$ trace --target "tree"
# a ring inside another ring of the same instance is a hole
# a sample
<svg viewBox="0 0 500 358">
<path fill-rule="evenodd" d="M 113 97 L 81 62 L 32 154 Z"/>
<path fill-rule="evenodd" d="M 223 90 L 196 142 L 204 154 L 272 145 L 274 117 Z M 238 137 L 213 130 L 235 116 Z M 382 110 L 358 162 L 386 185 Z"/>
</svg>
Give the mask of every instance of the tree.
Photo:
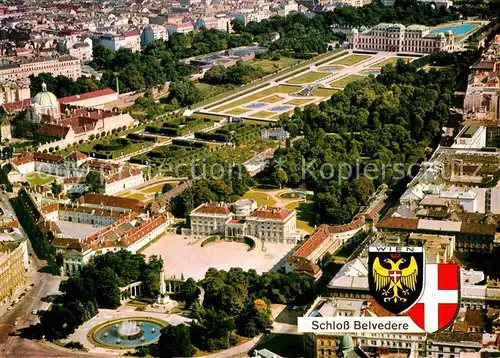
<svg viewBox="0 0 500 358">
<path fill-rule="evenodd" d="M 174 99 L 178 102 L 181 107 L 189 106 L 203 100 L 201 91 L 197 88 L 193 82 L 189 80 L 183 80 L 181 81 L 176 81 L 171 83 L 169 89 L 169 94 L 166 99 L 168 103 L 172 103 Z"/>
<path fill-rule="evenodd" d="M 191 342 L 191 337 L 189 328 L 183 324 L 177 325 L 169 325 L 162 329 L 160 337 L 156 347 L 157 356 L 166 358 L 187 357 L 191 357 L 195 354 L 195 349 Z"/>
<path fill-rule="evenodd" d="M 174 188 L 174 185 L 170 183 L 165 183 L 162 188 L 162 194 L 164 194 L 168 192 Z"/>
<path fill-rule="evenodd" d="M 186 302 L 186 308 L 188 308 L 198 299 L 201 292 L 196 282 L 192 278 L 188 278 L 185 282 L 182 283 L 181 288 L 181 295 L 182 299 Z"/>
<path fill-rule="evenodd" d="M 100 193 L 103 191 L 104 187 L 103 179 L 99 173 L 91 170 L 88 174 L 87 174 L 85 183 L 86 183 L 88 192 L 93 193 Z"/>
<path fill-rule="evenodd" d="M 54 180 L 51 184 L 51 191 L 54 195 L 58 195 L 62 192 L 63 188 L 63 186 L 55 181 Z"/>
<path fill-rule="evenodd" d="M 238 318 L 236 322 L 236 326 L 239 334 L 248 337 L 254 337 L 272 326 L 272 321 L 270 317 L 270 313 L 268 308 L 264 301 L 259 299 L 252 302 L 247 303 L 243 312 Z"/>
</svg>

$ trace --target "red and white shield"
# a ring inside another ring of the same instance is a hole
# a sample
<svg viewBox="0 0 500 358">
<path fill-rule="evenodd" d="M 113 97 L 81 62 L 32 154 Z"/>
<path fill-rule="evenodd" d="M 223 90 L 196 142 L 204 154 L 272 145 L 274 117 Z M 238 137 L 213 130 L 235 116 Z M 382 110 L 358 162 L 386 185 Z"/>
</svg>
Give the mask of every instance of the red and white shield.
<svg viewBox="0 0 500 358">
<path fill-rule="evenodd" d="M 410 308 L 407 313 L 414 322 L 414 323 L 427 332 L 432 333 L 447 327 L 455 318 L 460 306 L 460 288 L 459 267 L 455 264 L 426 264 L 426 268 L 425 285 L 423 294 L 419 301 Z"/>
</svg>

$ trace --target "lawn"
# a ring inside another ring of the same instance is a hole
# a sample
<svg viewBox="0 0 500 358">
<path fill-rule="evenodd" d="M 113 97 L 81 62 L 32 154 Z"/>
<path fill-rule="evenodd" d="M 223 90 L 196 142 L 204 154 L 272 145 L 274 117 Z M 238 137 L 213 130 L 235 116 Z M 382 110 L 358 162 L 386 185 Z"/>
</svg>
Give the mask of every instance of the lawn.
<svg viewBox="0 0 500 358">
<path fill-rule="evenodd" d="M 227 118 L 227 116 L 223 115 L 208 114 L 200 113 L 195 113 L 191 115 L 191 117 L 196 118 L 206 118 L 217 122 L 223 119 Z"/>
<path fill-rule="evenodd" d="M 145 194 L 133 193 L 135 194 L 130 194 L 126 196 L 126 198 L 135 199 L 143 201 L 146 201 L 148 199 Z"/>
<path fill-rule="evenodd" d="M 300 60 L 292 58 L 286 57 L 284 57 L 279 60 L 275 61 L 264 59 L 266 60 L 256 60 L 251 62 L 250 64 L 255 67 L 260 67 L 265 71 L 269 73 L 275 72 L 275 71 L 287 68 L 300 62 Z"/>
<path fill-rule="evenodd" d="M 267 349 L 283 357 L 291 358 L 295 358 L 304 357 L 305 355 L 303 340 L 303 335 L 287 334 L 279 334 L 271 333 L 271 334 L 262 336 L 262 337 L 256 345 L 252 351 L 255 350 Z"/>
<path fill-rule="evenodd" d="M 272 96 L 265 98 L 259 101 L 267 103 L 273 103 L 278 102 L 282 100 L 283 100 L 283 98 L 277 95 L 272 95 Z"/>
<path fill-rule="evenodd" d="M 235 108 L 225 112 L 227 114 L 236 115 L 240 115 L 249 111 L 250 111 L 250 109 L 242 108 Z"/>
<path fill-rule="evenodd" d="M 33 186 L 38 186 L 47 184 L 53 182 L 55 179 L 55 177 L 44 173 L 34 172 L 36 173 L 31 173 L 27 175 L 27 179 L 29 183 Z"/>
<path fill-rule="evenodd" d="M 152 194 L 159 192 L 161 192 L 163 187 L 166 184 L 164 183 L 160 183 L 152 186 L 147 187 L 141 190 L 141 192 L 145 193 Z"/>
<path fill-rule="evenodd" d="M 313 217 L 312 211 L 313 207 L 313 203 L 310 201 L 299 201 L 301 202 L 296 202 L 286 205 L 286 209 L 295 210 L 297 213 L 297 228 L 307 231 L 310 234 L 314 232 L 314 228 L 309 223 L 312 221 Z"/>
<path fill-rule="evenodd" d="M 338 92 L 338 90 L 336 89 L 318 88 L 312 91 L 314 96 L 319 96 L 324 97 L 329 99 L 334 93 Z"/>
<path fill-rule="evenodd" d="M 368 55 L 362 55 L 352 54 L 354 55 L 347 56 L 347 57 L 337 61 L 333 62 L 333 64 L 339 64 L 349 66 L 354 65 L 358 63 L 368 59 L 372 57 Z"/>
<path fill-rule="evenodd" d="M 308 72 L 304 74 L 295 78 L 287 80 L 288 83 L 297 84 L 306 84 L 315 82 L 329 75 L 328 73 L 320 72 Z"/>
<path fill-rule="evenodd" d="M 294 110 L 292 110 L 287 112 L 281 113 L 270 118 L 273 119 L 279 119 L 282 115 L 286 115 L 291 116 L 294 112 Z"/>
<path fill-rule="evenodd" d="M 224 105 L 209 109 L 212 111 L 221 112 L 253 102 L 269 96 L 281 93 L 287 94 L 299 91 L 302 88 L 298 86 L 282 85 L 278 85 L 265 89 L 244 97 L 237 100 Z"/>
<path fill-rule="evenodd" d="M 283 104 L 289 105 L 300 106 L 305 104 L 311 102 L 311 99 L 293 99 Z"/>
<path fill-rule="evenodd" d="M 258 207 L 266 205 L 269 206 L 273 206 L 277 203 L 276 202 L 273 198 L 266 193 L 264 192 L 253 191 L 249 191 L 241 198 L 256 200 Z"/>
<path fill-rule="evenodd" d="M 262 118 L 268 118 L 274 115 L 277 112 L 265 111 L 260 111 L 250 115 L 253 117 Z"/>
<path fill-rule="evenodd" d="M 339 88 L 343 88 L 348 84 L 352 82 L 366 78 L 365 76 L 354 75 L 350 75 L 348 76 L 338 80 L 331 83 L 330 82 L 330 86 Z"/>
<path fill-rule="evenodd" d="M 388 64 L 395 64 L 398 60 L 401 57 L 391 57 L 373 65 L 373 67 L 377 67 L 380 68 Z"/>
</svg>

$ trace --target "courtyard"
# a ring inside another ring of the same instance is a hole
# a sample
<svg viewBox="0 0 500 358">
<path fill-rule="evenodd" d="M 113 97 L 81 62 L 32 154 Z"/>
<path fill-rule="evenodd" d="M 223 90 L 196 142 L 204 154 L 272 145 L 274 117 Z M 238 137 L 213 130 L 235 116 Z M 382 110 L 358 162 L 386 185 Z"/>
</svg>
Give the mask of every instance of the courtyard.
<svg viewBox="0 0 500 358">
<path fill-rule="evenodd" d="M 164 259 L 164 267 L 166 276 L 180 278 L 182 274 L 186 278 L 191 277 L 196 280 L 202 279 L 209 268 L 213 267 L 220 270 L 228 270 L 233 267 L 240 267 L 245 270 L 255 269 L 259 274 L 270 270 L 284 258 L 288 253 L 294 249 L 295 244 L 265 244 L 265 251 L 262 250 L 262 241 L 256 240 L 256 248 L 248 252 L 248 247 L 245 243 L 225 242 L 222 241 L 211 243 L 203 247 L 200 246 L 203 240 L 186 239 L 183 235 L 166 234 L 154 242 L 141 252 L 148 257 L 154 255 L 161 255 Z"/>
<path fill-rule="evenodd" d="M 99 225 L 94 225 L 81 223 L 73 222 L 59 220 L 55 222 L 59 228 L 63 237 L 70 238 L 84 238 L 88 237 L 101 230 L 103 227 Z"/>
</svg>

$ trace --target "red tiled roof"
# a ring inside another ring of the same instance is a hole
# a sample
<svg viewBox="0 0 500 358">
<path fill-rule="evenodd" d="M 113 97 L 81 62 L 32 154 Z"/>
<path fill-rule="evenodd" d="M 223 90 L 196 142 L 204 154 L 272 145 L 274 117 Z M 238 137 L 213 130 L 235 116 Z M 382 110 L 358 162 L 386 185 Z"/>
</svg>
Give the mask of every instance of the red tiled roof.
<svg viewBox="0 0 500 358">
<path fill-rule="evenodd" d="M 58 99 L 59 104 L 60 103 L 65 104 L 72 102 L 80 101 L 95 98 L 117 93 L 115 91 L 109 88 L 105 89 L 90 92 L 78 95 L 71 96 L 65 97 Z"/>
<path fill-rule="evenodd" d="M 82 183 L 86 181 L 86 178 L 84 177 L 69 177 L 71 178 L 66 178 L 63 180 L 64 184 L 73 184 Z"/>
<path fill-rule="evenodd" d="M 64 159 L 62 156 L 44 153 L 38 152 L 37 151 L 34 155 L 35 162 L 36 161 L 51 163 L 60 163 L 64 161 Z"/>
<path fill-rule="evenodd" d="M 4 104 L 2 105 L 7 112 L 13 112 L 20 111 L 25 109 L 32 103 L 32 99 L 30 97 L 29 99 L 25 99 L 20 101 L 9 103 Z"/>
<path fill-rule="evenodd" d="M 460 228 L 460 232 L 468 234 L 474 234 L 495 235 L 496 233 L 496 226 L 492 224 L 484 223 L 472 222 L 468 222 L 464 221 L 461 226 Z"/>
<path fill-rule="evenodd" d="M 139 200 L 135 199 L 118 197 L 99 194 L 86 194 L 78 199 L 79 204 L 82 205 L 86 204 L 107 206 L 110 207 L 118 207 L 128 209 L 134 211 L 138 211 L 145 208 L 146 204 Z"/>
<path fill-rule="evenodd" d="M 69 131 L 69 127 L 59 125 L 55 124 L 46 123 L 40 128 L 39 133 L 39 134 L 48 136 L 52 136 L 61 138 L 65 138 L 67 134 Z"/>
<path fill-rule="evenodd" d="M 66 158 L 70 158 L 78 160 L 82 160 L 87 158 L 88 156 L 83 153 L 76 151 L 74 152 L 73 152 Z"/>
<path fill-rule="evenodd" d="M 413 230 L 417 229 L 419 219 L 405 218 L 393 217 L 389 217 L 378 223 L 377 226 L 378 228 L 399 229 L 413 229 Z"/>
<path fill-rule="evenodd" d="M 106 183 L 109 184 L 123 180 L 131 177 L 136 176 L 142 175 L 142 171 L 140 169 L 134 168 L 127 168 L 105 179 Z"/>
<path fill-rule="evenodd" d="M 28 155 L 26 156 L 17 156 L 10 160 L 11 164 L 18 166 L 29 163 L 34 162 L 34 158 L 32 156 Z"/>
<path fill-rule="evenodd" d="M 41 208 L 40 211 L 44 215 L 58 210 L 58 204 L 48 204 L 50 205 L 46 205 Z"/>
<path fill-rule="evenodd" d="M 132 31 L 128 31 L 122 32 L 122 34 L 124 37 L 139 36 L 139 33 L 137 31 L 133 30 Z"/>
<path fill-rule="evenodd" d="M 231 211 L 228 205 L 224 203 L 219 203 L 215 202 L 213 203 L 207 203 L 203 204 L 199 207 L 193 211 L 193 213 L 214 214 L 227 215 L 231 213 Z"/>
<path fill-rule="evenodd" d="M 294 213 L 294 211 L 285 208 L 271 207 L 267 206 L 263 206 L 255 211 L 249 216 L 253 217 L 257 217 L 267 219 L 276 219 L 283 220 L 285 219 Z"/>
<path fill-rule="evenodd" d="M 304 243 L 294 252 L 293 256 L 298 256 L 306 258 L 313 252 L 326 240 L 330 238 L 329 226 L 325 224 L 319 226 L 309 239 Z"/>
<path fill-rule="evenodd" d="M 321 270 L 319 266 L 313 262 L 303 257 L 293 256 L 292 256 L 287 259 L 287 262 L 292 263 L 293 263 L 295 272 L 309 276 L 313 278 L 317 278 L 319 273 L 321 272 Z"/>
</svg>

